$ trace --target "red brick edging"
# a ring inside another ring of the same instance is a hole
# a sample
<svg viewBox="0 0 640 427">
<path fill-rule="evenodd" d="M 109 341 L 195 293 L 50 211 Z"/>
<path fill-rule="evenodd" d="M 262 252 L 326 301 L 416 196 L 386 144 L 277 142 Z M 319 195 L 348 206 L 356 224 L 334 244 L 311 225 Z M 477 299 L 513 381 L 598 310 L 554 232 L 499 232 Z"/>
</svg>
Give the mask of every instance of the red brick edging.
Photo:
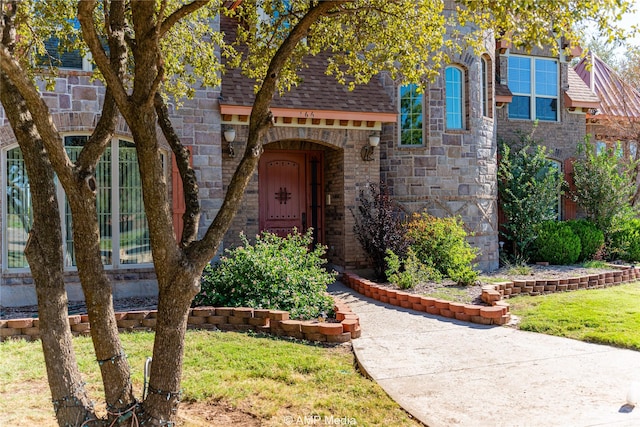
<svg viewBox="0 0 640 427">
<path fill-rule="evenodd" d="M 212 307 L 197 307 L 189 310 L 188 329 L 217 329 L 225 331 L 255 331 L 273 335 L 290 337 L 318 342 L 343 343 L 359 337 L 361 333 L 358 316 L 343 302 L 336 299 L 335 308 L 337 323 L 328 322 L 291 320 L 287 311 L 246 308 Z M 0 320 L 0 340 L 13 339 L 37 340 L 40 336 L 39 318 L 14 319 Z M 152 331 L 155 327 L 157 310 L 121 312 L 116 313 L 116 320 L 120 332 L 139 331 Z M 90 324 L 87 314 L 69 316 L 69 324 L 74 335 L 86 335 L 90 333 Z"/>
<path fill-rule="evenodd" d="M 510 321 L 509 304 L 503 301 L 497 301 L 491 302 L 491 306 L 459 303 L 438 299 L 386 288 L 352 273 L 345 272 L 342 277 L 343 283 L 358 292 L 381 302 L 445 317 L 475 323 L 487 325 L 504 325 Z"/>
<path fill-rule="evenodd" d="M 531 280 L 517 280 L 500 282 L 488 285 L 484 285 L 482 291 L 482 300 L 490 304 L 500 301 L 504 298 L 508 298 L 513 295 L 526 294 L 533 296 L 543 294 L 568 291 L 582 289 L 598 289 L 618 285 L 635 281 L 640 279 L 640 269 L 630 266 L 609 265 L 614 271 L 563 279 Z"/>
</svg>

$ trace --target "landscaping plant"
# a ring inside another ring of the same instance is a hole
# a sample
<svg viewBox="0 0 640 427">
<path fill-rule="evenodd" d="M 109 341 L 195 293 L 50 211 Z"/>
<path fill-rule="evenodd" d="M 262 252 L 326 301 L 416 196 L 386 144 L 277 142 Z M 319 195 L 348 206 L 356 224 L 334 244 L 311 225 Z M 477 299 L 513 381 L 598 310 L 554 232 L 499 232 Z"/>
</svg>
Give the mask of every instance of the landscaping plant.
<svg viewBox="0 0 640 427">
<path fill-rule="evenodd" d="M 406 258 L 401 260 L 393 251 L 389 250 L 387 252 L 386 262 L 388 266 L 386 273 L 388 280 L 402 289 L 409 289 L 422 282 L 431 281 L 440 282 L 443 277 L 442 273 L 433 267 L 422 262 L 418 259 L 413 249 L 409 247 Z"/>
<path fill-rule="evenodd" d="M 326 294 L 326 286 L 335 280 L 335 273 L 326 271 L 323 267 L 326 262 L 322 257 L 326 248 L 318 244 L 313 250 L 309 249 L 312 242 L 312 230 L 302 234 L 295 231 L 283 238 L 268 232 L 264 232 L 256 237 L 255 244 L 251 245 L 245 235 L 241 234 L 242 246 L 227 250 L 225 254 L 215 266 L 206 266 L 202 280 L 202 290 L 194 299 L 194 305 L 205 305 L 231 307 L 247 307 L 284 310 L 289 311 L 292 318 L 308 319 L 331 315 L 334 303 L 331 297 Z"/>
<path fill-rule="evenodd" d="M 585 219 L 567 221 L 566 223 L 579 238 L 581 246 L 581 251 L 578 260 L 581 261 L 585 261 L 593 259 L 602 249 L 604 244 L 604 233 L 598 229 L 596 225 Z"/>
<path fill-rule="evenodd" d="M 477 276 L 477 272 L 473 270 L 473 261 L 479 252 L 466 241 L 467 234 L 459 217 L 438 218 L 427 213 L 415 213 L 408 224 L 407 235 L 411 249 L 422 263 L 437 270 L 442 274 L 461 284 L 468 285 L 475 283 Z"/>
<path fill-rule="evenodd" d="M 373 263 L 376 276 L 380 279 L 386 279 L 386 272 L 389 267 L 386 262 L 387 250 L 390 250 L 402 259 L 406 254 L 408 242 L 405 237 L 406 231 L 405 215 L 400 206 L 391 200 L 388 189 L 384 183 L 377 185 L 370 183 L 366 188 L 361 190 L 359 194 L 360 204 L 357 209 L 357 213 L 352 212 L 355 220 L 354 231 L 362 247 L 368 255 Z"/>
<path fill-rule="evenodd" d="M 612 259 L 621 259 L 628 262 L 636 262 L 640 261 L 640 219 L 633 218 L 621 219 L 615 221 L 614 230 L 610 236 L 608 248 L 608 256 Z"/>
<path fill-rule="evenodd" d="M 537 237 L 534 243 L 536 261 L 545 261 L 555 265 L 564 265 L 573 264 L 579 259 L 581 252 L 581 246 L 580 237 L 573 232 L 571 227 L 565 222 L 551 220 L 535 225 Z"/>
<path fill-rule="evenodd" d="M 623 217 L 628 214 L 631 208 L 631 200 L 635 191 L 635 184 L 632 173 L 636 162 L 620 162 L 620 147 L 598 150 L 595 144 L 586 142 L 578 146 L 578 154 L 580 158 L 574 162 L 574 179 L 575 189 L 572 195 L 577 204 L 584 210 L 590 220 L 600 229 L 604 232 L 605 238 L 608 244 L 610 235 L 615 231 L 616 219 Z"/>
<path fill-rule="evenodd" d="M 532 254 L 532 245 L 536 238 L 535 226 L 543 221 L 557 218 L 558 199 L 562 191 L 563 180 L 559 171 L 546 156 L 546 148 L 533 139 L 532 134 L 525 135 L 521 134 L 519 143 L 513 144 L 521 148 L 511 148 L 509 144 L 502 141 L 500 145 L 501 156 L 498 167 L 498 187 L 501 205 L 506 218 L 503 234 L 513 245 L 513 255 L 515 259 L 520 259 L 527 261 Z"/>
</svg>

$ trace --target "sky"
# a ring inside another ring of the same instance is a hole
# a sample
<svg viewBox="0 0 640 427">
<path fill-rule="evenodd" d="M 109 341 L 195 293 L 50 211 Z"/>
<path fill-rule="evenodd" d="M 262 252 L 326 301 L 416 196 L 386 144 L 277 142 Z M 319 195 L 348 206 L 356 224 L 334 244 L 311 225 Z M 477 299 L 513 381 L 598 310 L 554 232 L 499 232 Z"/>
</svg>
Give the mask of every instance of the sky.
<svg viewBox="0 0 640 427">
<path fill-rule="evenodd" d="M 619 24 L 625 28 L 630 29 L 632 25 L 636 25 L 640 26 L 640 0 L 635 0 L 635 11 L 630 14 L 626 14 L 623 19 Z M 640 33 L 634 38 L 630 42 L 635 45 L 640 45 Z"/>
</svg>

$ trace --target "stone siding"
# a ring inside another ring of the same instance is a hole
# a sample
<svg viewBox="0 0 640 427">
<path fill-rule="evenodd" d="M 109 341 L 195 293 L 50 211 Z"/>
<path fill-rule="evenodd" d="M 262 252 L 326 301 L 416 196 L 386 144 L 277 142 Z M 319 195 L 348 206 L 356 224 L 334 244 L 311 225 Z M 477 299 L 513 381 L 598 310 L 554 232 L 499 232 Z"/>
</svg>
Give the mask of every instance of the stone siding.
<svg viewBox="0 0 640 427">
<path fill-rule="evenodd" d="M 399 146 L 397 136 L 399 132 L 397 125 L 387 125 L 384 129 L 384 137 L 381 143 L 381 176 L 391 190 L 393 197 L 410 212 L 425 211 L 439 217 L 460 215 L 470 236 L 468 241 L 481 251 L 477 259 L 478 267 L 483 270 L 492 270 L 498 268 L 497 191 L 497 152 L 494 118 L 482 116 L 481 85 L 481 64 L 479 56 L 464 54 L 451 61 L 465 70 L 465 96 L 466 124 L 465 130 L 455 131 L 446 129 L 445 116 L 445 85 L 442 77 L 427 85 L 424 94 L 424 146 Z M 494 56 L 487 54 L 488 60 Z"/>
</svg>

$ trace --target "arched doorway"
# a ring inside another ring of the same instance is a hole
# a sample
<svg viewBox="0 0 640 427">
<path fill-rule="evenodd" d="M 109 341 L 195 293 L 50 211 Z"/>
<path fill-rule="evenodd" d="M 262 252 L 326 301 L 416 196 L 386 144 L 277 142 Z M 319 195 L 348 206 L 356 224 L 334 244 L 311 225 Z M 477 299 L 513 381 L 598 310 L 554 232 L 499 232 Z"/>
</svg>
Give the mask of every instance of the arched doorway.
<svg viewBox="0 0 640 427">
<path fill-rule="evenodd" d="M 324 157 L 322 151 L 314 150 L 271 150 L 267 149 L 261 157 L 258 170 L 259 181 L 258 185 L 259 195 L 259 224 L 260 230 L 268 231 L 281 236 L 287 236 L 295 227 L 298 231 L 305 232 L 308 228 L 313 228 L 313 244 L 324 243 L 324 190 L 323 181 Z"/>
</svg>

